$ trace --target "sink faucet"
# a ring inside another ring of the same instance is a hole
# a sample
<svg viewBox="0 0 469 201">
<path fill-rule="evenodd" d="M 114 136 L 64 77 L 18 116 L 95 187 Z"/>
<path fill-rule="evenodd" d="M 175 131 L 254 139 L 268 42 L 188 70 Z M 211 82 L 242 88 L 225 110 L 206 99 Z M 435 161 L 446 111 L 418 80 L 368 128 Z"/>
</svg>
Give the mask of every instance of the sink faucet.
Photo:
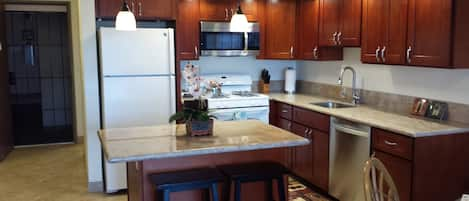
<svg viewBox="0 0 469 201">
<path fill-rule="evenodd" d="M 352 92 L 352 103 L 355 104 L 359 104 L 360 102 L 360 98 L 359 91 L 356 87 L 356 72 L 354 68 L 350 66 L 347 66 L 343 68 L 342 67 L 338 81 L 338 84 L 343 87 L 343 79 L 344 73 L 348 70 L 350 70 L 353 74 Z M 345 96 L 345 92 L 343 92 L 344 97 Z"/>
</svg>

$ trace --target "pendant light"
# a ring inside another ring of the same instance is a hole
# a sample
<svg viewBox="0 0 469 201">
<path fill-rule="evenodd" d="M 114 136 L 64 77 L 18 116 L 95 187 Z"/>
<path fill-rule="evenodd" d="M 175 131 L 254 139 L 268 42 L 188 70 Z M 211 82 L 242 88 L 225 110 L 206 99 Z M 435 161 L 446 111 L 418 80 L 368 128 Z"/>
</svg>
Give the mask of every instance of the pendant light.
<svg viewBox="0 0 469 201">
<path fill-rule="evenodd" d="M 249 23 L 245 14 L 242 12 L 241 7 L 241 0 L 238 0 L 238 7 L 236 12 L 232 17 L 230 24 L 230 31 L 235 32 L 247 32 L 248 27 L 248 23 Z"/>
<path fill-rule="evenodd" d="M 116 30 L 127 31 L 135 31 L 136 29 L 136 20 L 134 15 L 130 10 L 128 5 L 126 1 L 124 0 L 121 9 L 118 14 L 116 18 L 115 26 Z"/>
</svg>

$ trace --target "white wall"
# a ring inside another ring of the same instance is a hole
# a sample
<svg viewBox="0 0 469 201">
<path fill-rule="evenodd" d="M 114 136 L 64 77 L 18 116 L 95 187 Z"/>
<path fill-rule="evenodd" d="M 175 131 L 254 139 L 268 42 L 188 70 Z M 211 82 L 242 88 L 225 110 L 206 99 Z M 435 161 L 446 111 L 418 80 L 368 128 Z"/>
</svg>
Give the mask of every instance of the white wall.
<svg viewBox="0 0 469 201">
<path fill-rule="evenodd" d="M 191 62 L 200 66 L 200 73 L 203 74 L 228 73 L 242 73 L 251 75 L 252 79 L 256 81 L 260 79 L 260 73 L 264 68 L 270 71 L 271 76 L 271 80 L 284 80 L 284 71 L 286 67 L 296 67 L 296 61 L 280 60 L 258 60 L 253 56 L 248 57 L 202 57 L 197 61 L 191 61 Z M 187 61 L 184 61 L 180 63 L 183 68 Z"/>
<path fill-rule="evenodd" d="M 328 84 L 336 84 L 339 74 L 341 66 L 346 65 L 350 65 L 354 67 L 359 75 L 359 87 L 363 89 L 390 93 L 428 98 L 433 99 L 458 103 L 469 104 L 469 70 L 451 70 L 432 68 L 401 66 L 378 65 L 364 64 L 360 63 L 360 48 L 344 48 L 344 61 L 336 62 L 327 62 L 299 61 L 297 66 L 298 72 L 298 79 Z M 345 85 L 351 86 L 351 75 L 347 72 Z"/>
</svg>

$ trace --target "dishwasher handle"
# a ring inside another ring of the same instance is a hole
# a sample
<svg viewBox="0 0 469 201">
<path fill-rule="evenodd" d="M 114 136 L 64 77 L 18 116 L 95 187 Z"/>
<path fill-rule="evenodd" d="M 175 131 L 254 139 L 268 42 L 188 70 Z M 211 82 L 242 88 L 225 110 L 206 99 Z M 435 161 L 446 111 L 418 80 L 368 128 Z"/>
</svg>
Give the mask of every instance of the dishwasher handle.
<svg viewBox="0 0 469 201">
<path fill-rule="evenodd" d="M 369 138 L 370 136 L 370 130 L 365 130 L 353 128 L 349 126 L 341 125 L 343 124 L 336 124 L 338 123 L 334 124 L 334 129 L 338 131 L 340 131 L 347 134 L 350 134 L 362 137 Z"/>
</svg>

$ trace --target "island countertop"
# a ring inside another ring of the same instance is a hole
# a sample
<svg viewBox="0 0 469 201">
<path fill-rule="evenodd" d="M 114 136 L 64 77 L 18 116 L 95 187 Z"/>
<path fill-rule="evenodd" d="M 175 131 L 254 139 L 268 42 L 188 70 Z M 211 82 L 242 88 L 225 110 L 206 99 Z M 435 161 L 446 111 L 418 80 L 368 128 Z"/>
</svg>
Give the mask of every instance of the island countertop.
<svg viewBox="0 0 469 201">
<path fill-rule="evenodd" d="M 191 156 L 207 154 L 267 149 L 307 145 L 309 143 L 308 139 L 301 137 L 289 132 L 264 123 L 256 120 L 249 120 L 245 121 L 215 121 L 213 133 L 213 136 L 201 137 L 189 137 L 185 135 L 185 124 L 169 124 L 150 127 L 121 128 L 117 129 L 105 129 L 98 132 L 106 159 L 112 163 L 137 161 L 177 157 Z"/>
</svg>

